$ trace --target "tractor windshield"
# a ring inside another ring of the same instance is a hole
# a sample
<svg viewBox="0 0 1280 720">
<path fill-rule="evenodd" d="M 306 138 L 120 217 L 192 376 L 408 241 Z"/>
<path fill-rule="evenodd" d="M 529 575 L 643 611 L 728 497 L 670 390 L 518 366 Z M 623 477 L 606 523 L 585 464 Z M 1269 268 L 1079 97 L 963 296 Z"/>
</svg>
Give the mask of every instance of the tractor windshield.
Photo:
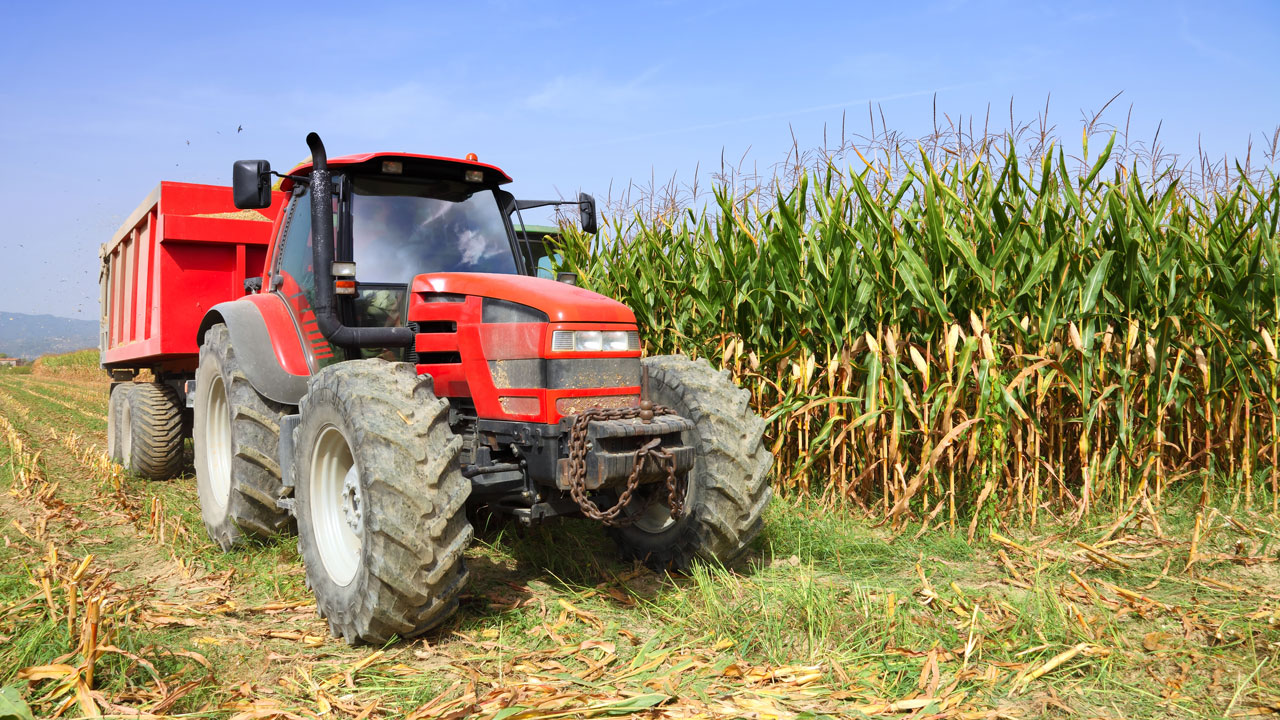
<svg viewBox="0 0 1280 720">
<path fill-rule="evenodd" d="M 401 180 L 355 177 L 351 184 L 352 252 L 361 283 L 407 284 L 415 275 L 432 272 L 480 272 L 513 274 L 518 272 L 515 257 L 497 198 L 491 189 L 478 189 L 473 185 L 451 181 Z"/>
</svg>

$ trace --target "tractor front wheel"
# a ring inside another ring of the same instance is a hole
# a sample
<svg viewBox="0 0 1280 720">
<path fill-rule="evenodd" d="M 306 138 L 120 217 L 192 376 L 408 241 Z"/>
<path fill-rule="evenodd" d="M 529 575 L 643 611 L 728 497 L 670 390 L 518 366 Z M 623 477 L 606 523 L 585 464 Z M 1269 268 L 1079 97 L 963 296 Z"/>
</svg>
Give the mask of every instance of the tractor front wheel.
<svg viewBox="0 0 1280 720">
<path fill-rule="evenodd" d="M 694 558 L 726 564 L 738 558 L 762 528 L 762 515 L 772 494 L 767 476 L 773 456 L 762 444 L 764 421 L 749 408 L 750 393 L 735 386 L 725 371 L 717 372 L 703 359 L 693 360 L 680 356 L 655 356 L 641 360 L 648 376 L 647 398 L 694 422 L 694 427 L 682 440 L 696 449 L 695 462 L 687 475 L 683 514 L 675 519 L 663 502 L 666 485 L 656 484 L 649 490 L 663 496 L 648 503 L 634 503 L 643 508 L 629 518 L 632 523 L 609 531 L 625 558 L 637 559 L 655 569 L 687 570 Z"/>
<path fill-rule="evenodd" d="M 295 504 L 300 550 L 319 613 L 327 620 L 332 633 L 350 642 L 383 643 L 394 637 L 413 637 L 439 624 L 454 612 L 467 577 L 463 556 L 473 534 L 464 509 L 471 485 L 462 475 L 457 457 L 463 441 L 448 428 L 449 402 L 435 396 L 430 377 L 418 377 L 412 365 L 373 359 L 334 364 L 312 377 L 300 406 L 301 419 L 294 436 Z"/>
</svg>

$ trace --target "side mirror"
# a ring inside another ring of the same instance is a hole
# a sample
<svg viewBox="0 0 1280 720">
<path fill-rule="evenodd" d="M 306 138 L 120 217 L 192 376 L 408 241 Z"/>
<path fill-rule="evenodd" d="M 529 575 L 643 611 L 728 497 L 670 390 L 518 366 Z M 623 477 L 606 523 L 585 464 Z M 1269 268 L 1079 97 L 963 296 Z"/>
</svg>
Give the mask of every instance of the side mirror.
<svg viewBox="0 0 1280 720">
<path fill-rule="evenodd" d="M 573 286 L 577 286 L 578 282 L 578 274 L 571 272 L 558 272 L 555 281 Z"/>
<path fill-rule="evenodd" d="M 235 207 L 242 209 L 260 209 L 269 207 L 271 203 L 270 163 L 265 160 L 239 160 L 233 164 L 233 198 Z"/>
<path fill-rule="evenodd" d="M 583 232 L 589 234 L 595 234 L 598 229 L 596 207 L 596 202 L 592 195 L 585 193 L 580 193 L 578 201 L 580 213 L 580 225 Z"/>
</svg>

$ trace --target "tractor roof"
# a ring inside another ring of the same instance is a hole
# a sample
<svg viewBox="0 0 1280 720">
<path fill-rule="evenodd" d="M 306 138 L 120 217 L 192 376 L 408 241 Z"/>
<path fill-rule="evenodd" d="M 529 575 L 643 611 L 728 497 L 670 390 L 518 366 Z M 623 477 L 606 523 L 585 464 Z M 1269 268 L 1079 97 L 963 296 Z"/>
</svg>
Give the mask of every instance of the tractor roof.
<svg viewBox="0 0 1280 720">
<path fill-rule="evenodd" d="M 501 185 L 512 181 L 506 173 L 496 166 L 469 160 L 409 153 L 385 152 L 376 152 L 335 157 L 328 160 L 330 168 L 354 169 L 358 166 L 367 165 L 369 170 L 381 172 L 381 162 L 385 160 L 398 160 L 404 163 L 404 176 L 411 177 L 422 175 L 437 176 L 450 173 L 451 169 L 461 179 L 462 171 L 476 169 L 483 171 L 486 184 Z M 311 160 L 307 159 L 292 169 L 288 174 L 293 175 L 309 172 L 313 166 Z M 287 177 L 282 179 L 280 189 L 287 192 L 292 189 L 294 182 Z"/>
</svg>

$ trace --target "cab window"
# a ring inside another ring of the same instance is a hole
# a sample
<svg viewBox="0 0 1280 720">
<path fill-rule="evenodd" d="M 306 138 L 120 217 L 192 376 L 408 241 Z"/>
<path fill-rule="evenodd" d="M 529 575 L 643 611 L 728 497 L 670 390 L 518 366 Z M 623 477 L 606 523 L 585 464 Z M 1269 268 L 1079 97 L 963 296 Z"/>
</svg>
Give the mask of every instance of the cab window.
<svg viewBox="0 0 1280 720">
<path fill-rule="evenodd" d="M 476 272 L 514 274 L 519 272 L 506 225 L 494 191 L 452 181 L 396 181 L 374 178 L 353 178 L 351 182 L 352 253 L 359 283 L 407 285 L 415 275 L 433 272 Z"/>
<path fill-rule="evenodd" d="M 289 210 L 288 223 L 280 256 L 279 271 L 284 277 L 284 284 L 294 286 L 285 290 L 286 294 L 293 294 L 300 291 L 306 296 L 308 308 L 314 298 L 315 282 L 312 261 L 311 213 L 310 208 L 310 191 L 307 189 L 293 197 Z"/>
</svg>

